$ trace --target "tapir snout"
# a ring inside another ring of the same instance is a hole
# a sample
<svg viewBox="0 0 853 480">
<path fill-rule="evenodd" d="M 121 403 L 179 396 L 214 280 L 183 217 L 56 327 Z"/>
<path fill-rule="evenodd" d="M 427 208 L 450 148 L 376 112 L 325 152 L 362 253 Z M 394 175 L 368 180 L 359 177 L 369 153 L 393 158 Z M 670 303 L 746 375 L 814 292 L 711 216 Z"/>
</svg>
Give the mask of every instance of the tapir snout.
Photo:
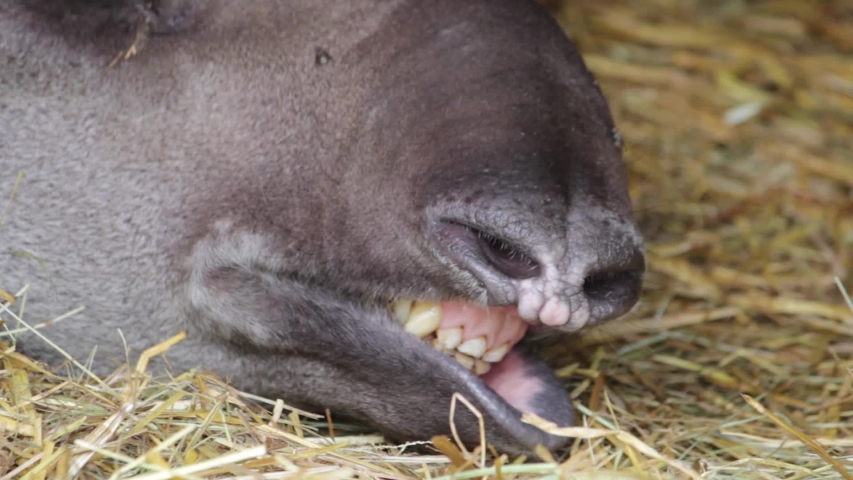
<svg viewBox="0 0 853 480">
<path fill-rule="evenodd" d="M 29 283 L 26 319 L 41 322 L 85 303 L 85 313 L 42 332 L 78 359 L 97 349 L 93 370 L 104 374 L 125 360 L 125 343 L 134 355 L 182 330 L 188 338 L 167 352 L 171 369 L 207 368 L 231 379 L 237 388 L 368 422 L 398 441 L 449 433 L 448 410 L 454 392 L 464 395 L 484 414 L 489 442 L 507 453 L 529 452 L 537 443 L 554 450 L 566 442 L 519 420 L 528 411 L 563 426 L 573 423 L 572 406 L 561 382 L 524 341 L 530 329 L 576 330 L 621 316 L 636 303 L 645 266 L 642 240 L 633 218 L 618 138 L 607 104 L 575 48 L 545 11 L 531 0 L 353 0 L 332 2 L 252 0 L 238 2 L 182 0 L 76 2 L 11 0 L 0 11 L 0 54 L 8 61 L 0 71 L 0 169 L 7 189 L 21 170 L 26 175 L 0 233 L 2 249 L 32 254 L 0 257 L 0 287 L 11 292 Z M 22 350 L 50 364 L 65 360 L 38 339 L 24 334 L 18 340 Z M 467 411 L 457 413 L 456 426 L 464 442 L 478 443 L 478 420 Z M 143 38 L 136 55 L 106 68 L 135 39 Z"/>
</svg>

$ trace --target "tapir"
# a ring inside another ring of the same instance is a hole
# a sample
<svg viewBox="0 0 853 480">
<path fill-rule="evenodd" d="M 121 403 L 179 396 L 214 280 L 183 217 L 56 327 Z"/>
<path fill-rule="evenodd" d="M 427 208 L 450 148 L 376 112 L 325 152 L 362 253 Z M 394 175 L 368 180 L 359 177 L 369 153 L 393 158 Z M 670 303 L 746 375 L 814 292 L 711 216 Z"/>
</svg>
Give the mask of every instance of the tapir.
<svg viewBox="0 0 853 480">
<path fill-rule="evenodd" d="M 0 289 L 14 293 L 26 287 L 23 320 L 35 326 L 84 305 L 83 312 L 38 330 L 62 350 L 101 376 L 181 331 L 187 336 L 150 365 L 154 374 L 200 368 L 227 378 L 235 388 L 361 423 L 395 441 L 423 440 L 451 432 L 449 410 L 455 394 L 469 401 L 484 419 L 486 439 L 499 451 L 518 455 L 542 447 L 556 452 L 568 442 L 521 419 L 530 412 L 563 427 L 574 424 L 572 405 L 565 386 L 531 346 L 530 336 L 580 330 L 624 315 L 637 303 L 645 269 L 643 240 L 633 214 L 619 134 L 607 102 L 576 47 L 546 10 L 533 0 L 151 0 L 7 0 L 0 4 L 0 189 L 4 203 L 0 239 Z M 31 332 L 15 336 L 16 348 L 50 366 L 67 362 L 58 350 Z M 463 443 L 477 445 L 481 433 L 476 416 L 460 404 L 453 421 Z M 8 329 L 21 330 L 9 312 L 18 312 L 19 302 L 2 315 Z"/>
</svg>

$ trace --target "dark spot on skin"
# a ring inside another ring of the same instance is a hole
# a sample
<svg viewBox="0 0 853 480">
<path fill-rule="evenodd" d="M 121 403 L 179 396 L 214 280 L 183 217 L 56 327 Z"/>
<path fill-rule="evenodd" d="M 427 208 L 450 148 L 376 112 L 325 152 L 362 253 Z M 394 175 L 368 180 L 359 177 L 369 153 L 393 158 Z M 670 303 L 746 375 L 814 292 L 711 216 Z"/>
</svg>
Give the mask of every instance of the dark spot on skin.
<svg viewBox="0 0 853 480">
<path fill-rule="evenodd" d="M 472 200 L 470 201 L 472 201 L 482 196 L 484 192 L 483 191 L 482 189 L 478 189 L 474 191 L 471 196 L 468 197 Z"/>
<path fill-rule="evenodd" d="M 332 57 L 329 52 L 322 47 L 317 47 L 315 50 L 315 65 L 319 66 L 323 66 L 332 61 Z"/>
</svg>

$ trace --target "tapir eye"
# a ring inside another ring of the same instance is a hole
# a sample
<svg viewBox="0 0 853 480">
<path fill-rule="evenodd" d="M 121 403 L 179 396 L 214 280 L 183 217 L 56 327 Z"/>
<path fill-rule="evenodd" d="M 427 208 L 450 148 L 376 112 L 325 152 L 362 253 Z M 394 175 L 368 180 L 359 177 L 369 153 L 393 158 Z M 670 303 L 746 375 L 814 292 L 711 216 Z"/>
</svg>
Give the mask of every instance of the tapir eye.
<svg viewBox="0 0 853 480">
<path fill-rule="evenodd" d="M 539 273 L 539 266 L 537 262 L 508 242 L 485 232 L 476 229 L 472 229 L 477 236 L 479 246 L 484 256 L 493 266 L 504 274 L 512 278 L 521 279 L 536 277 Z"/>
</svg>

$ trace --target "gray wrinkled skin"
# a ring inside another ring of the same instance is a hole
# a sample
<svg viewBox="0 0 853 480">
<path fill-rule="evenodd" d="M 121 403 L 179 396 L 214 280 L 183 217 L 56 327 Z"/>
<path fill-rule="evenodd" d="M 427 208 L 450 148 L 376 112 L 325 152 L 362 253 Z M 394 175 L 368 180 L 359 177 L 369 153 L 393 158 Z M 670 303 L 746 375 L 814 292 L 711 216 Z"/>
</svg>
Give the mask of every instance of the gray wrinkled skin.
<svg viewBox="0 0 853 480">
<path fill-rule="evenodd" d="M 632 218 L 623 167 L 608 107 L 572 44 L 540 6 L 527 0 L 346 0 L 155 1 L 150 11 L 129 1 L 8 0 L 0 4 L 0 190 L 7 199 L 19 171 L 26 174 L 0 232 L 0 288 L 14 292 L 29 283 L 25 318 L 37 324 L 85 304 L 84 313 L 41 332 L 82 361 L 98 346 L 93 369 L 103 375 L 127 359 L 121 331 L 133 361 L 141 351 L 185 329 L 189 337 L 168 352 L 169 367 L 176 372 L 199 366 L 228 377 L 237 388 L 366 421 L 398 441 L 449 433 L 447 414 L 452 392 L 462 393 L 485 414 L 489 439 L 501 452 L 527 452 L 538 443 L 555 450 L 566 442 L 519 421 L 520 413 L 453 360 L 403 332 L 381 304 L 392 298 L 465 299 L 496 305 L 517 305 L 524 318 L 570 332 L 620 315 L 635 303 L 643 266 L 642 243 Z M 529 373 L 547 387 L 534 401 L 539 414 L 564 426 L 572 423 L 571 405 L 561 384 L 537 357 L 526 354 Z M 536 275 L 524 278 L 486 258 L 475 235 L 468 226 L 508 242 L 537 263 Z M 55 365 L 65 360 L 42 341 L 27 333 L 18 338 L 19 349 Z M 151 34 L 140 53 L 110 69 L 105 68 L 133 39 L 138 27 L 147 20 Z M 465 442 L 477 443 L 476 418 L 464 411 L 455 420 Z M 156 360 L 151 368 L 161 372 L 166 363 Z"/>
</svg>

